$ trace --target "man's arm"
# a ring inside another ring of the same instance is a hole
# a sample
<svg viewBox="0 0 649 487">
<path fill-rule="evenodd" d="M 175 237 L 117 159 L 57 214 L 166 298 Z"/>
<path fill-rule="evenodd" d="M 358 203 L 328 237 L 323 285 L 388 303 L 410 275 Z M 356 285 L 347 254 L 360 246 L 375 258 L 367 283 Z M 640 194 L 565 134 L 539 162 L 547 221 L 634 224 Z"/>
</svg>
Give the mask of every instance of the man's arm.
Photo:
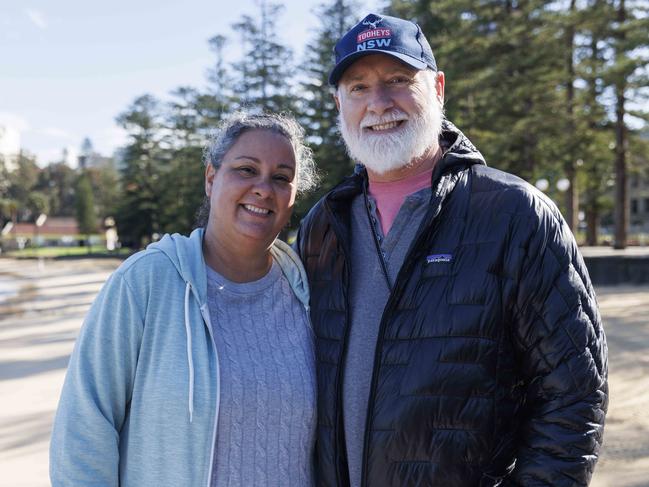
<svg viewBox="0 0 649 487">
<path fill-rule="evenodd" d="M 522 359 L 522 369 L 528 383 L 524 416 L 519 433 L 516 467 L 503 485 L 540 486 L 588 485 L 597 460 L 603 434 L 604 421 L 608 403 L 607 366 L 607 346 L 593 288 L 571 232 L 554 206 L 539 198 L 535 203 L 535 215 L 527 221 L 532 228 L 518 285 L 513 331 L 515 343 Z"/>
</svg>

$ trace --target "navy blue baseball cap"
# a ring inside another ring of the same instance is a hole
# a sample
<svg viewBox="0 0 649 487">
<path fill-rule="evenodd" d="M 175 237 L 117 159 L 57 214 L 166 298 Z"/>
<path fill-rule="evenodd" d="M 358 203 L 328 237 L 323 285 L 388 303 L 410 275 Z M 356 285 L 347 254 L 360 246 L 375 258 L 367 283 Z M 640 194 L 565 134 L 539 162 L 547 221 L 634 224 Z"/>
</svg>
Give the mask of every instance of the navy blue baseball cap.
<svg viewBox="0 0 649 487">
<path fill-rule="evenodd" d="M 351 29 L 339 40 L 334 49 L 335 59 L 335 65 L 329 76 L 329 84 L 333 86 L 337 85 L 344 71 L 354 62 L 363 56 L 378 53 L 386 54 L 396 58 L 416 69 L 422 70 L 428 68 L 437 71 L 436 62 L 429 44 L 419 26 L 413 22 L 394 17 L 369 14 Z"/>
</svg>

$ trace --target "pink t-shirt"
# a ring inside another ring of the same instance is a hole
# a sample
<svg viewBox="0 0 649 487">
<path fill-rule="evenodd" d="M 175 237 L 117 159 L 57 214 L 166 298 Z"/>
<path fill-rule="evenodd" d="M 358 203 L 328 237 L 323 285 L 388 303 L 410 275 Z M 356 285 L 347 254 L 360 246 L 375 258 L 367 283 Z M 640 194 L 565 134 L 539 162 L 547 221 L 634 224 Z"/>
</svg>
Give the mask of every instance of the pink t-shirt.
<svg viewBox="0 0 649 487">
<path fill-rule="evenodd" d="M 388 182 L 372 182 L 370 179 L 368 187 L 369 193 L 376 201 L 377 211 L 383 234 L 387 235 L 398 213 L 401 206 L 408 195 L 415 193 L 423 189 L 431 186 L 431 180 L 433 169 L 432 169 L 401 180 Z"/>
</svg>

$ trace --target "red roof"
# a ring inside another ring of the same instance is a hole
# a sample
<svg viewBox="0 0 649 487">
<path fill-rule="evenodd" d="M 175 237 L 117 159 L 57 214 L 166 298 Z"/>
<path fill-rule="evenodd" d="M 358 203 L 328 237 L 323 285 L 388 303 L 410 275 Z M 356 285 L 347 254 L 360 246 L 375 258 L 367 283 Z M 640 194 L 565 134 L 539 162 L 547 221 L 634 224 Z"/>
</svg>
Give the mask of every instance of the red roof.
<svg viewBox="0 0 649 487">
<path fill-rule="evenodd" d="M 44 224 L 38 229 L 38 233 L 42 235 L 77 235 L 79 234 L 77 222 L 74 217 L 48 217 Z M 34 223 L 16 223 L 10 231 L 8 236 L 25 235 L 34 235 L 36 232 Z"/>
</svg>

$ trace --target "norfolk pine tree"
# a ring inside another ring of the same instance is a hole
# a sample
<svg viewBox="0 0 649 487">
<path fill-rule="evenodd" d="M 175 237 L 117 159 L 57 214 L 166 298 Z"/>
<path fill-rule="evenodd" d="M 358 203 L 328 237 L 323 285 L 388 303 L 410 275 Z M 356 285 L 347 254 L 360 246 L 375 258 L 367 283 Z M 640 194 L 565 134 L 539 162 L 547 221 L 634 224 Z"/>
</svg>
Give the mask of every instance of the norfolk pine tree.
<svg viewBox="0 0 649 487">
<path fill-rule="evenodd" d="M 298 200 L 293 220 L 297 222 L 313 205 L 323 195 L 346 176 L 352 174 L 353 164 L 348 156 L 337 126 L 338 114 L 333 97 L 334 89 L 328 85 L 328 76 L 334 64 L 334 46 L 337 40 L 357 22 L 358 4 L 344 0 L 336 0 L 332 2 L 319 4 L 312 14 L 319 20 L 313 33 L 313 39 L 308 44 L 303 65 L 302 74 L 304 79 L 302 86 L 304 94 L 300 107 L 300 122 L 305 129 L 308 141 L 314 152 L 314 156 L 322 179 L 318 190 Z"/>
<path fill-rule="evenodd" d="M 278 21 L 284 8 L 281 4 L 262 0 L 257 0 L 258 11 L 255 16 L 243 15 L 240 21 L 233 25 L 234 30 L 240 34 L 243 51 L 243 58 L 234 64 L 234 94 L 240 107 L 251 110 L 273 112 L 294 111 L 294 97 L 292 93 L 292 50 L 281 43 L 277 28 Z"/>
<path fill-rule="evenodd" d="M 175 90 L 172 94 L 174 98 L 167 106 L 165 123 L 169 136 L 170 146 L 166 151 L 169 157 L 168 167 L 161 174 L 160 184 L 167 189 L 160 194 L 160 232 L 171 233 L 177 232 L 188 234 L 193 229 L 196 214 L 204 195 L 203 183 L 204 169 L 202 162 L 202 153 L 206 138 L 199 102 L 200 96 L 199 91 L 186 87 Z"/>
<path fill-rule="evenodd" d="M 436 56 L 439 69 L 445 73 L 447 82 L 445 103 L 447 116 L 474 141 L 491 165 L 529 179 L 556 166 L 556 148 L 546 142 L 550 139 L 555 140 L 560 131 L 553 116 L 562 116 L 563 101 L 556 90 L 562 67 L 555 23 L 549 21 L 548 2 L 537 0 L 517 2 L 506 0 L 491 1 L 441 0 L 437 2 L 416 2 L 412 4 L 401 1 L 392 4 L 397 13 L 420 22 Z"/>
<path fill-rule="evenodd" d="M 116 222 L 120 239 L 128 245 L 138 248 L 150 240 L 154 234 L 160 231 L 161 210 L 160 205 L 160 195 L 167 189 L 160 184 L 160 175 L 166 162 L 163 150 L 162 117 L 159 101 L 151 95 L 144 95 L 137 98 L 127 110 L 117 117 L 117 122 L 128 132 L 129 142 L 124 149 L 124 158 L 121 172 L 123 193 L 116 215 Z"/>
<path fill-rule="evenodd" d="M 614 89 L 615 105 L 615 203 L 614 220 L 615 224 L 614 247 L 622 250 L 627 244 L 628 217 L 627 174 L 630 129 L 628 125 L 629 107 L 640 95 L 639 90 L 646 89 L 649 79 L 647 72 L 649 37 L 649 10 L 646 1 L 617 0 L 609 2 L 615 14 L 610 20 L 611 43 L 614 59 L 608 73 L 608 79 Z M 645 125 L 649 118 L 649 113 L 638 110 L 632 114 L 637 118 L 641 119 Z"/>
<path fill-rule="evenodd" d="M 92 188 L 88 177 L 86 173 L 82 172 L 77 181 L 75 186 L 76 216 L 79 232 L 84 235 L 88 253 L 91 253 L 90 244 L 90 235 L 96 231 L 97 225 L 97 217 L 95 211 Z"/>
</svg>

